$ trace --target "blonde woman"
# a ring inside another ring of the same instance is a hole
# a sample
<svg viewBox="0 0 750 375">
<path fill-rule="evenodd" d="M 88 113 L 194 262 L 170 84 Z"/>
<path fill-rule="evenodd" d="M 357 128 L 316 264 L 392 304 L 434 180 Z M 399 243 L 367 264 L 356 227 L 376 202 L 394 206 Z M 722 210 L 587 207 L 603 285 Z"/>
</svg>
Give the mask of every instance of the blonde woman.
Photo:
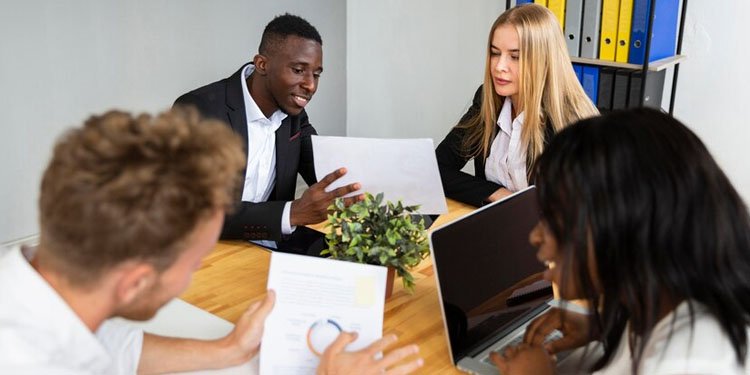
<svg viewBox="0 0 750 375">
<path fill-rule="evenodd" d="M 523 4 L 507 10 L 496 19 L 489 34 L 488 51 L 483 84 L 477 90 L 471 107 L 436 149 L 442 182 L 447 197 L 476 206 L 495 201 L 526 187 L 533 178 L 530 173 L 534 163 L 554 134 L 575 121 L 599 114 L 597 109 L 584 92 L 572 68 L 560 26 L 552 12 L 541 6 L 533 4 Z M 473 157 L 475 168 L 475 176 L 462 172 L 462 168 Z"/>
</svg>

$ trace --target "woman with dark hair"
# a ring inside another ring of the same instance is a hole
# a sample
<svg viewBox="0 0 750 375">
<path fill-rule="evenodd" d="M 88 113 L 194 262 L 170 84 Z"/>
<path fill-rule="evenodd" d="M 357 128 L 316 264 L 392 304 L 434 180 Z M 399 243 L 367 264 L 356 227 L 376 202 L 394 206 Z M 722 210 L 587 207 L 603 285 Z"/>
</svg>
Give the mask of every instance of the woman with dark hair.
<svg viewBox="0 0 750 375">
<path fill-rule="evenodd" d="M 604 353 L 591 370 L 597 373 L 680 374 L 719 374 L 748 373 L 748 329 L 750 322 L 750 218 L 745 204 L 697 136 L 677 120 L 656 110 L 636 109 L 581 121 L 557 134 L 538 161 L 536 177 L 542 220 L 530 235 L 530 240 L 538 249 L 537 257 L 550 266 L 544 277 L 556 282 L 563 300 L 583 299 L 596 308 L 588 315 L 555 309 L 534 321 L 527 330 L 524 344 L 492 357 L 503 374 L 542 374 L 554 371 L 553 353 L 599 341 Z M 555 329 L 562 331 L 564 338 L 544 345 L 544 338 Z"/>
</svg>

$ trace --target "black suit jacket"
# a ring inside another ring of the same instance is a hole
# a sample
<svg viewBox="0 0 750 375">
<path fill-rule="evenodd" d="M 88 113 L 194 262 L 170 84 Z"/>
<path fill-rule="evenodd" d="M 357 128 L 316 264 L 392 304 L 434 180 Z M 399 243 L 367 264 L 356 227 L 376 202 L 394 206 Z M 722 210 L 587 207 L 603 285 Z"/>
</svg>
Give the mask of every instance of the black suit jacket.
<svg viewBox="0 0 750 375">
<path fill-rule="evenodd" d="M 454 127 L 436 149 L 436 155 L 444 191 L 447 197 L 478 207 L 486 203 L 486 199 L 494 192 L 503 186 L 486 180 L 484 158 L 480 156 L 474 158 L 475 175 L 471 175 L 461 171 L 470 158 L 464 155 L 462 144 L 466 132 L 465 128 Z M 478 114 L 481 108 L 482 94 L 482 85 L 480 85 L 474 96 L 472 105 L 458 123 L 463 123 Z M 551 121 L 547 120 L 545 130 L 545 144 L 549 142 L 554 134 Z M 495 116 L 499 116 L 499 109 Z"/>
<path fill-rule="evenodd" d="M 294 199 L 297 175 L 301 174 L 309 186 L 317 181 L 314 171 L 312 143 L 310 136 L 317 133 L 309 121 L 304 109 L 299 115 L 286 117 L 276 132 L 276 167 L 275 186 L 268 201 L 256 203 L 241 201 L 241 193 L 244 186 L 244 172 L 240 180 L 243 185 L 238 189 L 239 193 L 235 210 L 226 216 L 221 236 L 222 239 L 281 239 L 281 219 L 285 203 Z M 175 106 L 185 105 L 194 106 L 204 117 L 221 120 L 243 139 L 243 145 L 247 156 L 248 139 L 247 122 L 241 80 L 243 70 L 247 64 L 229 77 L 191 91 L 179 97 L 175 102 Z"/>
</svg>

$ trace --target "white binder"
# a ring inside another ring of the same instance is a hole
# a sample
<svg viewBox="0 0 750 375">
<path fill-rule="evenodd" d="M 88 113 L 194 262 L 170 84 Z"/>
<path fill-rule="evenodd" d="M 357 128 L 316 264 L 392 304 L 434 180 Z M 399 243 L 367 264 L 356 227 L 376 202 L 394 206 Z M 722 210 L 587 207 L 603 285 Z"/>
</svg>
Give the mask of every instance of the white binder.
<svg viewBox="0 0 750 375">
<path fill-rule="evenodd" d="M 583 6 L 584 0 L 567 0 L 565 15 L 565 25 L 564 32 L 566 40 L 566 44 L 571 57 L 579 57 L 581 48 L 581 36 L 582 26 Z"/>
<path fill-rule="evenodd" d="M 583 8 L 580 57 L 596 59 L 599 57 L 600 31 L 602 0 L 585 0 Z"/>
</svg>

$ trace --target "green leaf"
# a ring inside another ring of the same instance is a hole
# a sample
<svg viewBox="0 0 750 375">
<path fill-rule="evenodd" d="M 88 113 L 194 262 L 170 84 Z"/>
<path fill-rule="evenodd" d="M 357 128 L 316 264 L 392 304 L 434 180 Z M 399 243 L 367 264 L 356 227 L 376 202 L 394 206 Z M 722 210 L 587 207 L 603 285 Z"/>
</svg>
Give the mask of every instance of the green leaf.
<svg viewBox="0 0 750 375">
<path fill-rule="evenodd" d="M 381 254 L 380 252 L 379 260 L 381 265 L 386 265 L 388 261 L 388 254 L 384 252 L 382 252 Z"/>
<path fill-rule="evenodd" d="M 383 192 L 374 196 L 367 191 L 364 200 L 347 207 L 342 199 L 336 199 L 330 207 L 325 227 L 329 231 L 325 238 L 329 248 L 322 252 L 332 258 L 364 263 L 381 264 L 394 267 L 402 278 L 405 288 L 409 291 L 413 290 L 414 279 L 408 270 L 430 254 L 423 220 L 413 220 L 409 213 L 415 211 L 419 206 L 404 206 L 401 201 L 395 202 L 385 201 Z"/>
<path fill-rule="evenodd" d="M 387 240 L 390 245 L 395 245 L 397 240 L 396 234 L 389 228 L 386 232 L 385 235 Z"/>
</svg>

